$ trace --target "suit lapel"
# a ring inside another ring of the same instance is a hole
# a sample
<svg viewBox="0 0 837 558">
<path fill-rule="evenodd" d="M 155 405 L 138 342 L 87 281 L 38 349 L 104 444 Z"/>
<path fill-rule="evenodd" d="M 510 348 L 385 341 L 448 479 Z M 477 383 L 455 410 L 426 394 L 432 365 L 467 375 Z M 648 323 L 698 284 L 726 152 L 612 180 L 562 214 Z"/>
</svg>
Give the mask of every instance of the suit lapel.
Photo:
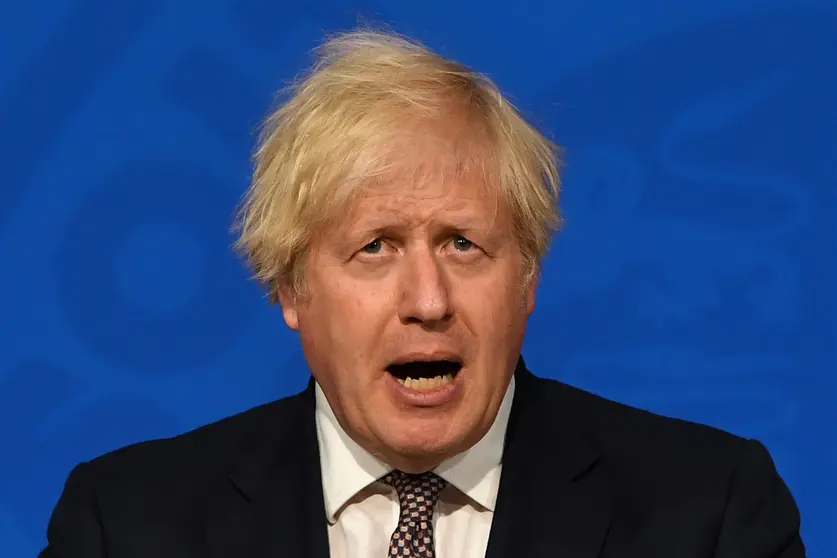
<svg viewBox="0 0 837 558">
<path fill-rule="evenodd" d="M 498 498 L 486 558 L 541 556 L 592 558 L 600 555 L 610 524 L 611 513 L 609 485 L 595 446 L 584 433 L 572 410 L 567 408 L 556 394 L 560 387 L 530 374 L 521 360 L 516 375 L 516 391 L 508 428 Z"/>
<path fill-rule="evenodd" d="M 245 451 L 243 457 L 226 478 L 221 479 L 211 492 L 207 508 L 208 554 L 214 558 L 278 558 L 288 556 L 303 558 L 328 558 L 328 545 L 326 515 L 324 507 L 314 413 L 313 381 L 304 392 L 274 405 L 283 405 L 282 413 L 266 421 L 263 439 L 254 441 L 252 451 Z"/>
</svg>

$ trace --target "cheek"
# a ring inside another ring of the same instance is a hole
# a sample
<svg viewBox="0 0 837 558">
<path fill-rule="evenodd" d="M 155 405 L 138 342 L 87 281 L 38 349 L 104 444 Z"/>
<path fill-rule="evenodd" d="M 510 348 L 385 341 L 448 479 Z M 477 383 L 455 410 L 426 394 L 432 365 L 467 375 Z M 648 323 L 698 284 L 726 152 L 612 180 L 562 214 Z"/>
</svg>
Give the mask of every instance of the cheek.
<svg viewBox="0 0 837 558">
<path fill-rule="evenodd" d="M 493 373 L 496 369 L 497 363 L 516 359 L 521 347 L 528 314 L 525 292 L 515 284 L 497 281 L 485 289 L 469 289 L 464 292 L 462 300 L 465 316 L 465 320 L 474 336 L 478 353 L 487 373 Z"/>
<path fill-rule="evenodd" d="M 321 309 L 321 318 L 329 323 L 320 325 L 329 331 L 334 345 L 343 358 L 354 360 L 360 364 L 375 358 L 374 351 L 380 344 L 392 315 L 392 310 L 387 304 L 385 295 L 380 291 L 352 288 L 340 290 L 327 307 Z"/>
<path fill-rule="evenodd" d="M 493 327 L 496 323 L 501 329 L 504 324 L 516 322 L 519 316 L 525 314 L 527 306 L 525 292 L 510 279 L 504 277 L 482 282 L 468 281 L 457 287 L 461 307 L 474 319 L 479 318 L 486 327 Z"/>
</svg>

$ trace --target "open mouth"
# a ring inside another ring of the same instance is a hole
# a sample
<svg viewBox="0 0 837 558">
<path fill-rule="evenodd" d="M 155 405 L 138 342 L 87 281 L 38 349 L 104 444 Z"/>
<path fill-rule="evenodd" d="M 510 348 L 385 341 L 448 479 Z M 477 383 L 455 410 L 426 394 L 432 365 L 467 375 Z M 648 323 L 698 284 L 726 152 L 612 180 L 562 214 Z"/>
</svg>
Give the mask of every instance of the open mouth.
<svg viewBox="0 0 837 558">
<path fill-rule="evenodd" d="M 456 360 L 441 359 L 425 361 L 417 360 L 391 364 L 387 367 L 387 371 L 402 385 L 408 388 L 416 390 L 426 390 L 437 389 L 450 384 L 462 368 L 462 363 Z"/>
</svg>

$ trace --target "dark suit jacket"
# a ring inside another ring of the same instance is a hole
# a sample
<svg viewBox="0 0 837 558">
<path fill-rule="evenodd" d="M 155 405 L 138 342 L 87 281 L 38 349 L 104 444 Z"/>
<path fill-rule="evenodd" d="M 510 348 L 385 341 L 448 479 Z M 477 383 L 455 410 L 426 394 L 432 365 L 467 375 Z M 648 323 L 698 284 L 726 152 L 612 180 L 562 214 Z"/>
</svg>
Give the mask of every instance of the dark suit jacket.
<svg viewBox="0 0 837 558">
<path fill-rule="evenodd" d="M 487 551 L 488 558 L 512 557 L 623 558 L 800 558 L 806 554 L 799 534 L 800 518 L 795 503 L 762 445 L 717 430 L 640 411 L 529 373 L 522 362 L 516 371 L 517 387 L 508 429 L 501 483 Z M 48 544 L 40 558 L 328 558 L 328 542 L 316 437 L 312 383 L 303 393 L 228 418 L 178 437 L 130 446 L 78 466 L 70 475 L 48 527 Z"/>
</svg>

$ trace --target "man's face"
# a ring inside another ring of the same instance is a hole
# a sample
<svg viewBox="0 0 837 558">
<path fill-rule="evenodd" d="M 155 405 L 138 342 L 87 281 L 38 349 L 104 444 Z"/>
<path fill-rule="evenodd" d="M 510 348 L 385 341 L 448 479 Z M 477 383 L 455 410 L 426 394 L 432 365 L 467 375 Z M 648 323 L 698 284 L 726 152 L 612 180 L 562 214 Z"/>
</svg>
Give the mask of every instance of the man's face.
<svg viewBox="0 0 837 558">
<path fill-rule="evenodd" d="M 305 275 L 308 288 L 306 299 L 295 302 L 286 289 L 280 297 L 286 324 L 299 331 L 305 358 L 343 428 L 357 443 L 393 466 L 408 471 L 426 470 L 472 446 L 487 432 L 494 420 L 520 354 L 527 317 L 533 309 L 535 284 L 522 285 L 523 270 L 520 251 L 508 209 L 475 174 L 454 180 L 389 181 L 362 189 L 340 222 L 317 237 L 308 254 Z"/>
</svg>

